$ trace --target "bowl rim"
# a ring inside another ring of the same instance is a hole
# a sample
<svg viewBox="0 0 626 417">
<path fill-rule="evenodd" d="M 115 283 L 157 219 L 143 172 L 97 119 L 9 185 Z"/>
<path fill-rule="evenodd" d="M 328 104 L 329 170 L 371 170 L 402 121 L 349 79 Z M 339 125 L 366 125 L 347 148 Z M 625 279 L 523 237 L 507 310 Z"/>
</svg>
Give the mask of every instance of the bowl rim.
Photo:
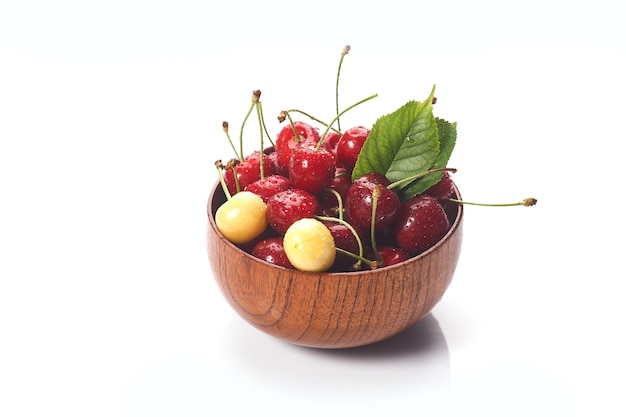
<svg viewBox="0 0 626 417">
<path fill-rule="evenodd" d="M 326 271 L 320 272 L 310 272 L 287 268 L 273 264 L 258 258 L 226 239 L 217 228 L 214 217 L 214 213 L 217 207 L 213 208 L 213 202 L 218 192 L 226 198 L 222 188 L 221 182 L 218 180 L 213 186 L 209 195 L 207 206 L 208 225 L 220 239 L 234 250 L 251 261 L 270 268 L 274 268 L 283 271 L 296 271 L 303 274 L 332 276 L 341 277 L 372 275 L 377 274 L 381 270 L 390 271 L 394 269 L 400 269 L 413 262 L 417 262 L 439 248 L 461 227 L 464 211 L 463 204 L 457 204 L 457 211 L 455 219 L 447 233 L 434 245 L 425 251 L 402 262 L 390 266 L 373 269 L 357 271 L 331 272 Z M 454 183 L 454 191 L 457 198 L 462 200 L 458 187 Z"/>
</svg>

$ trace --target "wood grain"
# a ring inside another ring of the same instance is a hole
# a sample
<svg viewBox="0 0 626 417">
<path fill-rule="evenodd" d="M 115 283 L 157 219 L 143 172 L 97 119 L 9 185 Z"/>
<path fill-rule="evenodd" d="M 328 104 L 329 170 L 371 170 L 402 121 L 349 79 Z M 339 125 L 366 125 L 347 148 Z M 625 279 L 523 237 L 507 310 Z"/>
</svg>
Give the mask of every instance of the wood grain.
<svg viewBox="0 0 626 417">
<path fill-rule="evenodd" d="M 220 186 L 216 183 L 208 202 L 207 252 L 213 275 L 223 295 L 235 311 L 251 325 L 268 334 L 297 345 L 320 348 L 346 348 L 371 344 L 391 337 L 413 325 L 430 312 L 440 300 L 451 282 L 461 252 L 463 208 L 460 204 L 453 211 L 454 221 L 450 231 L 437 245 L 426 252 L 401 264 L 371 271 L 343 273 L 310 273 L 273 266 L 252 256 L 223 238 L 217 229 L 214 220 L 215 209 L 226 200 Z"/>
</svg>

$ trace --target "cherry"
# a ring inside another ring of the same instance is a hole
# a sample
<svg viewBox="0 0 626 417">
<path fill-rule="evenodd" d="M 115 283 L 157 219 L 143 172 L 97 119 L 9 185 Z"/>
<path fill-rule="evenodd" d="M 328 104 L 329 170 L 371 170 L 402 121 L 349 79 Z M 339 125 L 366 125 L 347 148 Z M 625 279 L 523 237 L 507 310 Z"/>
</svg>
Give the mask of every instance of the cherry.
<svg viewBox="0 0 626 417">
<path fill-rule="evenodd" d="M 380 259 L 381 267 L 385 267 L 400 263 L 406 260 L 410 257 L 407 252 L 397 247 L 389 246 L 379 246 L 377 249 L 378 255 L 377 259 Z"/>
<path fill-rule="evenodd" d="M 330 231 L 321 221 L 313 218 L 303 218 L 294 222 L 286 231 L 283 241 L 285 252 L 292 265 L 299 270 L 313 272 L 323 272 L 330 268 L 334 263 L 336 256 L 336 249 L 333 237 Z"/>
<path fill-rule="evenodd" d="M 397 246 L 395 239 L 395 235 L 393 229 L 393 224 L 390 225 L 375 232 L 375 237 L 376 243 L 382 246 Z"/>
<path fill-rule="evenodd" d="M 450 198 L 455 192 L 455 186 L 451 176 L 449 172 L 445 171 L 440 181 L 424 191 L 424 194 L 430 195 L 434 197 L 441 202 L 442 202 Z"/>
<path fill-rule="evenodd" d="M 326 191 L 318 195 L 318 199 L 320 204 L 319 213 L 325 216 L 334 217 L 339 217 L 343 215 L 343 212 L 340 212 L 339 202 L 335 192 L 338 194 L 342 204 L 346 199 L 348 191 L 352 183 L 349 175 L 343 167 L 337 167 L 334 178 L 330 185 Z"/>
<path fill-rule="evenodd" d="M 288 166 L 281 165 L 279 162 L 278 158 L 278 154 L 276 150 L 272 149 L 271 151 L 267 152 L 267 157 L 271 162 L 272 167 L 272 171 L 276 174 L 284 176 L 284 177 L 288 177 Z"/>
<path fill-rule="evenodd" d="M 354 180 L 354 184 L 369 184 L 367 183 L 379 184 L 385 187 L 389 186 L 391 183 L 387 177 L 382 174 L 374 172 L 372 172 L 363 175 Z"/>
<path fill-rule="evenodd" d="M 269 263 L 287 268 L 293 268 L 284 250 L 283 237 L 272 237 L 260 241 L 252 248 L 251 253 L 252 255 Z"/>
<path fill-rule="evenodd" d="M 317 145 L 320 139 L 320 134 L 318 130 L 305 122 L 295 121 L 294 126 L 288 125 L 282 128 L 277 137 L 275 147 L 278 158 L 278 164 L 286 170 L 289 166 L 289 162 L 294 149 L 298 143 L 303 142 L 311 143 Z M 297 134 L 294 132 L 294 128 Z"/>
<path fill-rule="evenodd" d="M 333 131 L 329 131 L 325 136 L 323 142 L 323 147 L 336 157 L 337 155 L 337 146 L 339 141 L 341 137 L 337 132 Z"/>
<path fill-rule="evenodd" d="M 336 169 L 335 158 L 329 151 L 322 147 L 318 149 L 316 146 L 308 143 L 302 143 L 294 148 L 289 165 L 289 178 L 293 187 L 304 190 L 316 196 L 329 187 L 335 176 Z"/>
<path fill-rule="evenodd" d="M 353 170 L 361 150 L 365 141 L 369 135 L 370 129 L 362 126 L 358 126 L 349 129 L 344 132 L 339 141 L 336 148 L 337 158 L 339 163 L 350 172 Z"/>
<path fill-rule="evenodd" d="M 334 221 L 323 221 L 333 237 L 336 247 L 356 255 L 361 254 L 361 248 L 357 239 L 352 230 L 350 230 L 346 224 Z M 335 261 L 332 267 L 333 271 L 344 271 L 353 270 L 352 266 L 356 263 L 356 259 L 344 254 L 337 254 Z M 363 239 L 359 236 L 360 241 L 363 242 Z"/>
<path fill-rule="evenodd" d="M 303 218 L 312 218 L 315 214 L 318 208 L 318 201 L 313 195 L 303 190 L 290 188 L 290 189 L 279 192 L 269 197 L 266 203 L 267 205 L 266 216 L 268 224 L 279 234 L 284 235 L 289 227 L 296 221 Z"/>
<path fill-rule="evenodd" d="M 248 243 L 263 233 L 267 229 L 266 210 L 266 205 L 259 196 L 251 192 L 245 191 L 241 191 L 230 198 L 217 209 L 215 216 L 215 222 L 218 229 L 229 241 L 238 244 Z"/>
<path fill-rule="evenodd" d="M 286 190 L 290 188 L 290 182 L 289 178 L 276 174 L 274 174 L 257 180 L 246 187 L 246 190 L 259 195 L 265 203 L 270 197 L 278 192 Z"/>
<path fill-rule="evenodd" d="M 348 191 L 352 183 L 350 176 L 346 169 L 342 167 L 337 167 L 335 173 L 335 177 L 331 183 L 330 188 L 338 192 L 341 197 L 345 199 Z"/>
<path fill-rule="evenodd" d="M 398 195 L 392 190 L 386 187 L 389 182 L 385 177 L 379 174 L 366 174 L 366 176 L 358 179 L 352 184 L 348 192 L 345 204 L 345 211 L 347 219 L 354 227 L 363 230 L 370 230 L 372 226 L 372 220 L 374 223 L 374 230 L 381 230 L 393 223 L 401 205 Z M 374 216 L 373 213 L 373 194 L 375 188 L 379 188 L 380 193 L 375 210 Z"/>
<path fill-rule="evenodd" d="M 237 192 L 237 184 L 235 180 L 234 173 L 236 168 L 239 187 L 240 191 L 245 189 L 251 183 L 261 178 L 260 160 L 261 158 L 258 151 L 249 155 L 242 161 L 237 164 L 235 168 L 228 168 L 224 173 L 224 179 L 228 189 L 229 193 L 234 194 Z M 268 176 L 274 173 L 273 165 L 271 159 L 264 154 L 263 159 L 264 176 Z"/>
<path fill-rule="evenodd" d="M 424 194 L 420 194 L 404 202 L 401 207 L 394 225 L 394 234 L 399 247 L 413 256 L 423 252 L 434 245 L 443 238 L 450 228 L 450 223 L 446 214 L 442 206 L 434 197 Z"/>
</svg>

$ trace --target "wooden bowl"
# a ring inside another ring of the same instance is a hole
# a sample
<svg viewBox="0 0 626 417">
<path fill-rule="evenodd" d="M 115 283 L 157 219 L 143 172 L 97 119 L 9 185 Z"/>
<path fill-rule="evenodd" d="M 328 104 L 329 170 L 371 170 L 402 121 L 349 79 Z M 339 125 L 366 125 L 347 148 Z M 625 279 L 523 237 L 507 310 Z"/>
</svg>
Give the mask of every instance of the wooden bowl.
<svg viewBox="0 0 626 417">
<path fill-rule="evenodd" d="M 214 219 L 215 211 L 226 200 L 219 182 L 213 188 L 207 207 L 208 220 L 207 247 L 212 272 L 223 295 L 235 311 L 248 323 L 266 333 L 293 344 L 318 348 L 347 348 L 371 344 L 391 337 L 410 327 L 429 313 L 442 297 L 452 279 L 461 251 L 463 206 L 455 205 L 451 213 L 452 227 L 441 241 L 427 251 L 400 264 L 374 270 L 344 273 L 312 273 L 278 267 L 256 258 L 226 240 L 217 229 Z"/>
</svg>

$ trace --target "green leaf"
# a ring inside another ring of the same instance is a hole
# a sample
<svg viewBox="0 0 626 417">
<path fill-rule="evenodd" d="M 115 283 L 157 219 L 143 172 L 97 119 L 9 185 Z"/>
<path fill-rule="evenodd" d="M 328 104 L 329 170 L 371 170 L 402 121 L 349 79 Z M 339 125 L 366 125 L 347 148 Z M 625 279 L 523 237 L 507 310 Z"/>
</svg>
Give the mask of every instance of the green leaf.
<svg viewBox="0 0 626 417">
<path fill-rule="evenodd" d="M 410 101 L 392 113 L 379 118 L 373 126 L 369 135 L 363 146 L 352 174 L 353 180 L 367 173 L 374 172 L 384 175 L 392 182 L 397 182 L 430 169 L 437 160 L 440 153 L 439 137 L 437 123 L 432 111 L 432 101 L 435 91 L 434 86 L 431 95 L 423 102 Z"/>
<path fill-rule="evenodd" d="M 455 146 L 457 135 L 456 122 L 452 123 L 436 117 L 437 130 L 440 147 L 440 151 L 435 162 L 430 169 L 446 168 L 450 157 Z M 430 187 L 438 182 L 442 177 L 444 173 L 438 173 L 422 177 L 410 183 L 399 191 L 400 198 L 404 201 L 409 199 L 418 194 L 420 194 Z"/>
</svg>

